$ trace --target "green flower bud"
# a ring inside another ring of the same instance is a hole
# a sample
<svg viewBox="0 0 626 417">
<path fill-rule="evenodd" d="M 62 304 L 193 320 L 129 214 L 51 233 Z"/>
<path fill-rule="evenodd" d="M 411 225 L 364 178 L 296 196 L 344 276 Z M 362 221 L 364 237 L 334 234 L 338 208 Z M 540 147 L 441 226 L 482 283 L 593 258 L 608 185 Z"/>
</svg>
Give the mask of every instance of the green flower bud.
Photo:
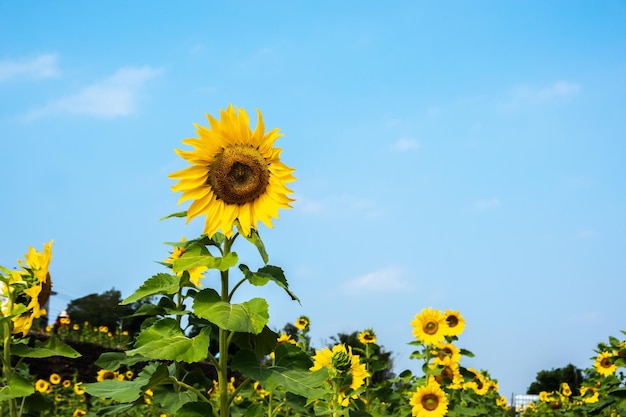
<svg viewBox="0 0 626 417">
<path fill-rule="evenodd" d="M 351 364 L 352 360 L 350 355 L 346 352 L 340 351 L 332 355 L 331 360 L 333 367 L 339 371 L 343 372 L 347 371 L 351 368 Z"/>
</svg>

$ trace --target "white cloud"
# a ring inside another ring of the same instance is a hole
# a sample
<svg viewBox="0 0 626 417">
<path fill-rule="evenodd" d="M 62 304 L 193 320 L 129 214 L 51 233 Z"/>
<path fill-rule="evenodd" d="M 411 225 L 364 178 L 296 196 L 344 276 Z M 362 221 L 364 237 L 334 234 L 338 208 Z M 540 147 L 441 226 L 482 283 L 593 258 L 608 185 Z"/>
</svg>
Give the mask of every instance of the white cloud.
<svg viewBox="0 0 626 417">
<path fill-rule="evenodd" d="M 409 138 L 403 137 L 394 142 L 392 146 L 392 150 L 397 151 L 404 151 L 415 150 L 419 148 L 419 144 L 417 140 L 413 138 Z"/>
<path fill-rule="evenodd" d="M 559 80 L 549 85 L 541 87 L 531 86 L 518 86 L 513 89 L 510 97 L 501 104 L 501 107 L 509 109 L 529 105 L 543 103 L 559 99 L 569 98 L 579 94 L 582 88 L 580 84 Z"/>
<path fill-rule="evenodd" d="M 101 81 L 88 86 L 76 93 L 54 101 L 45 106 L 31 111 L 23 119 L 29 120 L 50 115 L 85 115 L 103 117 L 118 117 L 130 115 L 136 111 L 139 91 L 149 79 L 156 77 L 160 74 L 160 70 L 146 66 L 135 68 L 130 67 L 120 69 L 111 76 Z"/>
<path fill-rule="evenodd" d="M 480 211 L 483 211 L 496 209 L 500 207 L 501 206 L 501 202 L 499 198 L 495 197 L 491 197 L 491 198 L 482 199 L 475 202 L 474 204 L 474 208 Z"/>
<path fill-rule="evenodd" d="M 57 67 L 58 54 L 43 54 L 31 59 L 13 60 L 6 60 L 0 61 L 0 81 L 8 80 L 13 78 L 23 77 L 31 79 L 39 79 L 52 78 L 60 75 L 60 71 Z"/>
<path fill-rule="evenodd" d="M 342 284 L 342 290 L 346 293 L 350 294 L 368 292 L 395 292 L 409 289 L 408 274 L 406 270 L 398 266 L 393 265 L 386 268 L 370 272 L 347 281 Z"/>
</svg>

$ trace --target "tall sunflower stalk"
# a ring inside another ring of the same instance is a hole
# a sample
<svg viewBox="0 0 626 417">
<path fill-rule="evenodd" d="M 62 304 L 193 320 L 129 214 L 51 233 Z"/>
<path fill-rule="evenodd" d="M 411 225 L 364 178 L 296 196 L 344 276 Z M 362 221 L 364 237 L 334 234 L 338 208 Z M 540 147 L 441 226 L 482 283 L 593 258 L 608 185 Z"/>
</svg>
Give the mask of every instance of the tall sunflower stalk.
<svg viewBox="0 0 626 417">
<path fill-rule="evenodd" d="M 133 294 L 121 302 L 126 304 L 141 300 L 147 301 L 137 315 L 148 316 L 131 350 L 121 354 L 106 355 L 97 363 L 110 369 L 139 362 L 149 362 L 133 382 L 103 381 L 97 384 L 85 384 L 89 393 L 129 404 L 140 399 L 142 393 L 151 390 L 151 402 L 161 405 L 167 414 L 190 412 L 224 417 L 230 415 L 231 402 L 249 379 L 235 385 L 230 370 L 232 362 L 228 352 L 236 344 L 242 357 L 249 355 L 259 362 L 276 347 L 277 334 L 267 327 L 269 320 L 268 302 L 259 296 L 241 303 L 232 302 L 236 291 L 246 282 L 258 287 L 273 281 L 294 300 L 299 300 L 289 289 L 282 269 L 268 264 L 268 255 L 258 232 L 258 222 L 272 228 L 272 219 L 278 218 L 278 210 L 290 208 L 291 198 L 286 195 L 292 192 L 285 184 L 295 180 L 293 170 L 280 161 L 281 149 L 273 147 L 274 141 L 281 136 L 277 128 L 266 132 L 261 113 L 257 111 L 258 123 L 254 130 L 250 129 L 246 110 L 230 107 L 220 112 L 220 120 L 208 115 L 209 127 L 196 125 L 197 137 L 184 139 L 182 143 L 191 146 L 192 150 L 175 149 L 177 153 L 191 165 L 171 174 L 170 178 L 178 181 L 171 190 L 182 193 L 179 202 L 192 201 L 187 210 L 166 217 L 186 217 L 187 222 L 196 217 L 206 216 L 202 235 L 195 239 L 171 243 L 173 251 L 162 263 L 171 270 L 151 277 Z M 242 263 L 233 248 L 236 239 L 242 237 L 253 245 L 259 252 L 264 265 L 255 271 Z M 217 373 L 217 388 L 181 364 L 206 361 L 213 364 Z M 219 281 L 211 288 L 211 272 L 218 272 Z M 122 404 L 110 412 L 121 412 L 126 405 Z M 151 299 L 156 296 L 161 297 L 157 304 L 152 304 Z M 172 402 L 171 390 L 179 400 Z M 234 271 L 241 277 L 237 281 L 234 277 Z"/>
</svg>

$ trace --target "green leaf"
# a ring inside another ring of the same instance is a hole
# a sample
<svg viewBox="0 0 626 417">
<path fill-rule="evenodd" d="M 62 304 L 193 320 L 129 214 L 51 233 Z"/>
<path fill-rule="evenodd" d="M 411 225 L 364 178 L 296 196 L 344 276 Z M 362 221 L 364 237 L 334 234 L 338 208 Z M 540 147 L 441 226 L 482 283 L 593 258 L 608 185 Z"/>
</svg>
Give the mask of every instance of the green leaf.
<svg viewBox="0 0 626 417">
<path fill-rule="evenodd" d="M 171 218 L 177 218 L 186 217 L 187 215 L 187 211 L 180 211 L 182 212 L 178 212 L 170 214 L 158 220 L 161 221 Z"/>
<path fill-rule="evenodd" d="M 247 241 L 253 244 L 257 249 L 264 263 L 267 264 L 269 257 L 264 245 L 259 234 L 257 230 L 251 227 L 250 235 L 246 234 L 241 227 L 239 221 L 236 221 L 236 225 L 240 235 L 243 235 Z"/>
<path fill-rule="evenodd" d="M 35 347 L 30 347 L 21 343 L 13 345 L 11 349 L 12 354 L 19 357 L 36 358 L 45 358 L 55 356 L 59 356 L 71 358 L 76 358 L 81 356 L 81 354 L 55 337 L 51 337 L 44 341 L 35 341 Z"/>
<path fill-rule="evenodd" d="M 278 334 L 272 330 L 266 325 L 259 334 L 243 333 L 235 333 L 232 339 L 232 343 L 242 349 L 252 350 L 260 361 L 261 360 L 276 348 Z"/>
<path fill-rule="evenodd" d="M 264 388 L 271 391 L 281 387 L 292 393 L 308 398 L 321 398 L 327 393 L 325 389 L 320 388 L 329 375 L 326 368 L 313 372 L 308 369 L 313 365 L 307 354 L 295 345 L 285 343 L 278 346 L 276 350 L 276 361 L 275 365 L 267 367 L 260 366 L 258 361 L 253 352 L 246 350 L 239 351 L 233 359 L 232 366 L 243 374 L 261 383 Z"/>
<path fill-rule="evenodd" d="M 148 358 L 137 355 L 130 357 L 124 352 L 103 352 L 94 364 L 99 367 L 103 369 L 114 371 L 118 369 L 122 366 L 127 366 L 129 367 L 141 362 L 146 362 L 150 359 Z"/>
<path fill-rule="evenodd" d="M 34 387 L 32 383 L 17 373 L 14 373 L 11 378 L 8 384 L 0 389 L 0 401 L 4 401 L 16 398 L 26 397 L 34 393 Z"/>
<path fill-rule="evenodd" d="M 215 324 L 220 328 L 236 332 L 243 332 L 256 334 L 260 333 L 269 321 L 269 307 L 265 299 L 261 298 L 255 298 L 249 301 L 239 304 L 231 304 L 221 299 L 215 290 L 211 289 L 206 289 L 199 292 L 196 296 L 193 303 L 193 308 L 194 312 L 198 317 L 203 318 Z"/>
<path fill-rule="evenodd" d="M 125 305 L 159 294 L 173 294 L 177 293 L 180 287 L 180 278 L 177 276 L 165 273 L 159 273 L 146 280 L 132 295 L 124 299 L 120 304 Z"/>
<path fill-rule="evenodd" d="M 238 255 L 234 252 L 230 252 L 223 257 L 215 257 L 209 253 L 208 249 L 201 245 L 191 245 L 180 258 L 174 260 L 172 269 L 175 272 L 187 271 L 193 268 L 202 267 L 207 267 L 211 269 L 217 269 L 221 271 L 225 271 L 230 268 L 236 265 L 238 261 Z"/>
<path fill-rule="evenodd" d="M 252 272 L 246 265 L 242 264 L 238 266 L 248 280 L 252 285 L 259 286 L 263 286 L 271 280 L 286 291 L 292 300 L 300 302 L 299 298 L 289 290 L 287 281 L 285 277 L 284 272 L 280 267 L 269 265 L 264 266 L 256 272 Z"/>
<path fill-rule="evenodd" d="M 126 352 L 129 356 L 140 355 L 152 359 L 171 360 L 192 363 L 200 361 L 207 357 L 209 342 L 209 335 L 210 329 L 202 329 L 198 335 L 192 338 L 186 337 L 175 320 L 170 318 L 165 318 L 156 322 L 151 326 L 143 330 L 137 337 L 136 348 Z"/>
<path fill-rule="evenodd" d="M 123 381 L 116 379 L 110 379 L 99 382 L 82 384 L 82 386 L 86 391 L 89 394 L 94 397 L 107 398 L 121 402 L 132 402 L 139 398 L 142 393 L 142 387 L 145 383 L 145 381 L 138 379 L 130 381 Z"/>
</svg>

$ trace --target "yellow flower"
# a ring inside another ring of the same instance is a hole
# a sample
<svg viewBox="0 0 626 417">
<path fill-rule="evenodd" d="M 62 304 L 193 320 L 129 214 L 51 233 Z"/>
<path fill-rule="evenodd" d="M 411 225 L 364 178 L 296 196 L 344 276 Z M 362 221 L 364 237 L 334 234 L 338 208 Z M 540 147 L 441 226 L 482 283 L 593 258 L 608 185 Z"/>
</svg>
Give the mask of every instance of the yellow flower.
<svg viewBox="0 0 626 417">
<path fill-rule="evenodd" d="M 296 328 L 300 329 L 298 330 L 304 330 L 309 328 L 310 322 L 309 318 L 305 316 L 301 316 L 296 320 L 295 324 Z"/>
<path fill-rule="evenodd" d="M 51 384 L 56 385 L 60 383 L 61 382 L 61 378 L 59 374 L 54 373 L 50 375 L 49 380 Z"/>
<path fill-rule="evenodd" d="M 87 412 L 81 409 L 75 409 L 72 415 L 74 417 L 81 417 L 86 415 L 87 413 Z"/>
<path fill-rule="evenodd" d="M 431 369 L 437 369 L 442 366 L 440 374 L 434 376 L 435 381 L 442 386 L 447 386 L 452 389 L 458 389 L 462 388 L 463 384 L 463 377 L 460 371 L 459 363 L 454 362 L 450 362 L 446 364 L 437 364 L 433 362 L 430 366 Z"/>
<path fill-rule="evenodd" d="M 434 310 L 430 307 L 427 309 L 423 309 L 422 312 L 416 315 L 415 320 L 411 321 L 411 325 L 413 326 L 413 334 L 416 339 L 426 344 L 431 345 L 444 340 L 448 328 L 445 320 L 445 316 L 438 310 Z"/>
<path fill-rule="evenodd" d="M 109 370 L 102 369 L 98 371 L 97 376 L 97 381 L 99 382 L 110 379 L 118 379 L 118 372 L 111 371 Z"/>
<path fill-rule="evenodd" d="M 293 192 L 285 184 L 295 180 L 292 174 L 293 169 L 282 163 L 280 159 L 281 148 L 273 148 L 274 141 L 282 135 L 277 128 L 266 133 L 261 112 L 257 110 L 258 122 L 254 132 L 250 129 L 248 116 L 244 109 L 236 109 L 230 104 L 227 109 L 220 112 L 221 121 L 207 114 L 210 127 L 196 125 L 198 137 L 185 139 L 182 142 L 193 147 L 191 151 L 176 149 L 176 153 L 192 165 L 168 176 L 179 181 L 171 190 L 183 193 L 178 203 L 193 200 L 187 211 L 187 223 L 196 216 L 207 215 L 203 232 L 210 237 L 220 229 L 227 237 L 231 237 L 233 224 L 237 218 L 244 232 L 249 233 L 251 228 L 257 229 L 258 220 L 272 228 L 272 218 L 277 218 L 279 209 L 290 208 L 292 200 L 286 195 Z"/>
<path fill-rule="evenodd" d="M 478 371 L 472 368 L 467 368 L 467 370 L 474 375 L 473 379 L 469 381 L 464 384 L 464 388 L 473 390 L 479 395 L 484 395 L 488 393 L 490 386 L 489 381 Z"/>
<path fill-rule="evenodd" d="M 261 384 L 259 382 L 255 382 L 254 385 L 254 391 L 259 397 L 263 399 L 264 398 L 268 395 L 270 394 L 270 392 L 262 388 Z"/>
<path fill-rule="evenodd" d="M 617 367 L 612 361 L 613 354 L 608 352 L 603 352 L 598 355 L 594 363 L 595 369 L 601 374 L 606 376 L 616 373 Z"/>
<path fill-rule="evenodd" d="M 360 356 L 352 354 L 352 349 L 343 345 L 335 345 L 331 350 L 325 347 L 320 351 L 316 350 L 315 354 L 313 357 L 314 364 L 309 370 L 316 371 L 325 367 L 330 369 L 337 373 L 350 372 L 352 379 L 349 388 L 356 389 L 363 385 L 366 378 L 370 376 L 366 369 L 366 365 L 360 363 Z"/>
<path fill-rule="evenodd" d="M 125 373 L 125 377 L 129 380 L 133 380 L 131 379 L 135 376 L 134 375 L 133 371 L 130 371 L 130 370 Z"/>
<path fill-rule="evenodd" d="M 418 387 L 416 391 L 412 396 L 409 403 L 412 405 L 412 415 L 416 417 L 442 417 L 446 415 L 448 407 L 448 400 L 445 393 L 436 382 L 430 382 L 425 386 Z"/>
<path fill-rule="evenodd" d="M 69 380 L 63 380 L 62 385 L 65 388 L 69 388 L 71 386 L 72 382 Z"/>
<path fill-rule="evenodd" d="M 373 330 L 372 329 L 368 329 L 359 333 L 358 338 L 358 339 L 361 343 L 365 345 L 370 344 L 375 344 L 376 342 L 376 336 Z"/>
<path fill-rule="evenodd" d="M 564 396 L 568 397 L 572 395 L 572 391 L 568 383 L 567 382 L 563 382 L 561 385 L 561 391 Z"/>
<path fill-rule="evenodd" d="M 73 330 L 76 331 L 80 330 L 80 326 L 78 324 L 74 324 L 72 327 Z"/>
<path fill-rule="evenodd" d="M 459 363 L 461 359 L 461 350 L 453 344 L 441 342 L 435 344 L 435 349 L 432 353 L 436 355 L 432 361 L 436 364 L 447 365 L 451 363 Z"/>
<path fill-rule="evenodd" d="M 505 397 L 501 395 L 496 399 L 496 405 L 503 408 L 504 410 L 508 409 L 508 403 L 506 397 Z"/>
<path fill-rule="evenodd" d="M 277 344 L 287 343 L 296 344 L 297 344 L 297 342 L 291 338 L 292 337 L 286 334 L 282 333 L 281 333 L 277 339 Z"/>
<path fill-rule="evenodd" d="M 76 395 L 82 395 L 86 392 L 79 386 L 83 383 L 81 382 L 74 384 L 74 391 Z"/>
<path fill-rule="evenodd" d="M 43 393 L 47 392 L 50 387 L 50 385 L 48 381 L 41 379 L 40 379 L 36 381 L 35 386 L 35 390 L 39 392 Z"/>
<path fill-rule="evenodd" d="M 444 312 L 445 322 L 446 320 L 447 330 L 444 332 L 449 336 L 457 336 L 461 334 L 464 329 L 465 325 L 465 319 L 461 316 L 459 312 L 451 310 L 447 310 Z"/>
<path fill-rule="evenodd" d="M 189 278 L 192 283 L 198 287 L 202 287 L 200 279 L 204 277 L 204 273 L 209 269 L 205 266 L 198 266 L 200 267 L 195 267 L 188 270 Z M 175 260 L 181 258 L 185 252 L 185 248 L 181 247 L 174 247 L 173 251 L 169 258 L 165 259 L 164 262 L 169 264 L 173 264 Z M 186 242 L 186 239 L 183 235 L 181 242 Z M 177 275 L 182 275 L 184 271 L 178 271 Z"/>
<path fill-rule="evenodd" d="M 581 386 L 580 390 L 580 394 L 583 399 L 584 403 L 595 403 L 599 401 L 599 393 L 597 389 L 593 387 L 585 386 Z"/>
</svg>

